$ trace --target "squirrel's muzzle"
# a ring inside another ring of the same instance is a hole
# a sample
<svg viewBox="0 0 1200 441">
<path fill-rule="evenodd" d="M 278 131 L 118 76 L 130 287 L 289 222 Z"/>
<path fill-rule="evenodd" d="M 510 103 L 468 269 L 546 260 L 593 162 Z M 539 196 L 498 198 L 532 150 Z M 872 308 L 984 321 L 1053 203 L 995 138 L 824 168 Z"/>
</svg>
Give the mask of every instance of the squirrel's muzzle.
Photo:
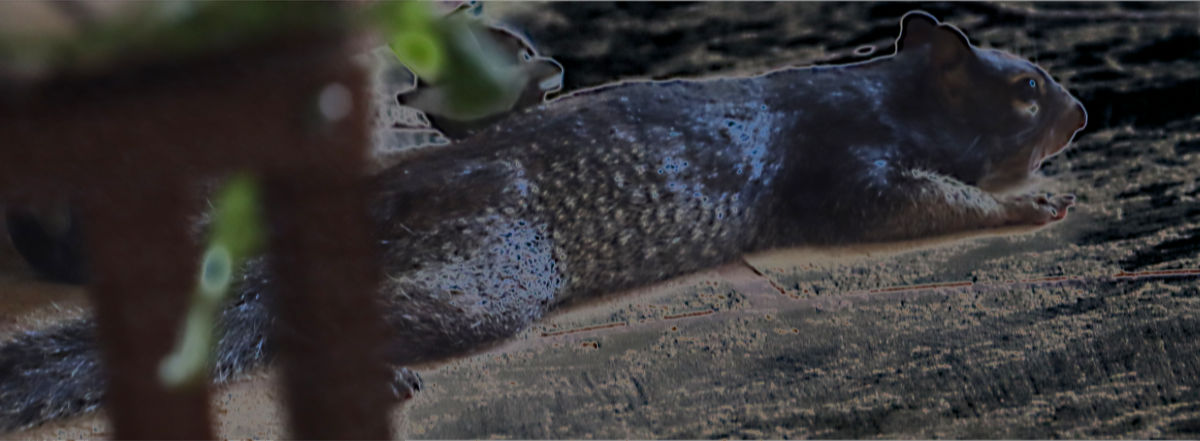
<svg viewBox="0 0 1200 441">
<path fill-rule="evenodd" d="M 1074 131 L 1077 132 L 1082 129 L 1086 127 L 1087 119 L 1087 114 L 1085 109 L 1082 104 L 1076 101 L 1075 105 L 1073 109 L 1073 113 L 1077 122 Z"/>
<path fill-rule="evenodd" d="M 1039 168 L 1043 161 L 1065 149 L 1074 138 L 1077 133 L 1087 126 L 1087 114 L 1085 108 L 1077 100 L 1072 100 L 1073 102 L 1069 109 L 1055 122 L 1050 132 L 1049 138 L 1045 142 L 1035 149 L 1028 168 L 1031 172 Z"/>
<path fill-rule="evenodd" d="M 1047 154 L 1049 155 L 1054 154 L 1067 147 L 1074 138 L 1078 132 L 1085 128 L 1087 123 L 1087 114 L 1082 104 L 1076 100 L 1072 100 L 1073 102 L 1068 111 L 1064 115 L 1057 124 L 1057 131 L 1064 135 L 1061 141 L 1056 140 L 1057 144 L 1055 148 Z"/>
</svg>

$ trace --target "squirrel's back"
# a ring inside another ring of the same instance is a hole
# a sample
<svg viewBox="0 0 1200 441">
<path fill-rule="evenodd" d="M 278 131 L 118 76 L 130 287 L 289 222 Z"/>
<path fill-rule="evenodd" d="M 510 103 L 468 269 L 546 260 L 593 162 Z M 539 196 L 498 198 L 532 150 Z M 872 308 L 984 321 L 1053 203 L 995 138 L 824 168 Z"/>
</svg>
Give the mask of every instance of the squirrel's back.
<svg viewBox="0 0 1200 441">
<path fill-rule="evenodd" d="M 736 259 L 752 242 L 783 155 L 776 142 L 783 116 L 768 111 L 754 82 L 719 80 L 624 84 L 573 96 L 522 112 L 464 142 L 407 160 L 377 177 L 378 196 L 374 208 L 389 271 L 383 294 L 397 332 L 409 334 L 398 358 L 408 362 L 470 350 L 482 342 L 510 336 L 541 316 L 549 308 L 577 298 L 644 285 Z M 459 329 L 464 317 L 471 327 Z"/>
</svg>

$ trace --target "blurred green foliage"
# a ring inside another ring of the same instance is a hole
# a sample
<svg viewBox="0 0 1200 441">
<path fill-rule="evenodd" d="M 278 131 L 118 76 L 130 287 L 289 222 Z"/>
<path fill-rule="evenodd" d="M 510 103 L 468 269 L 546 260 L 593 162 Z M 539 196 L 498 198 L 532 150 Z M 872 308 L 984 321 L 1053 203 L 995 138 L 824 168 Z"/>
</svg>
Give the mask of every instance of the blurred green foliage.
<svg viewBox="0 0 1200 441">
<path fill-rule="evenodd" d="M 217 335 L 216 324 L 221 307 L 231 288 L 238 269 L 249 258 L 260 253 L 265 244 L 266 231 L 261 210 L 262 205 L 259 185 L 252 175 L 243 172 L 229 179 L 216 197 L 211 227 L 209 246 L 202 258 L 196 291 L 193 295 L 176 348 L 160 364 L 160 379 L 170 387 L 183 387 L 207 380 Z"/>
<path fill-rule="evenodd" d="M 381 33 L 400 61 L 435 91 L 425 102 L 425 110 L 460 120 L 472 120 L 507 111 L 517 99 L 528 75 L 510 60 L 515 54 L 506 54 L 491 38 L 487 25 L 462 8 L 444 15 L 436 10 L 434 2 L 410 0 L 382 1 L 361 7 L 325 2 L 274 2 L 266 1 L 232 2 L 177 0 L 173 1 L 131 2 L 118 6 L 121 13 L 98 13 L 102 8 L 88 2 L 71 3 L 79 12 L 67 14 L 65 4 L 46 2 L 28 6 L 58 11 L 60 18 L 71 16 L 71 29 L 65 32 L 12 32 L 0 27 L 0 75 L 33 76 L 56 71 L 98 71 L 124 61 L 184 57 L 190 54 L 228 49 L 290 30 L 370 26 Z"/>
<path fill-rule="evenodd" d="M 220 246 L 226 249 L 236 264 L 256 254 L 263 248 L 265 239 L 265 228 L 261 211 L 261 197 L 258 183 L 251 174 L 243 173 L 234 176 L 227 182 L 217 197 L 213 217 L 210 246 Z"/>
<path fill-rule="evenodd" d="M 426 81 L 438 81 L 443 66 L 445 50 L 441 33 L 439 29 L 439 20 L 435 16 L 430 4 L 419 1 L 391 1 L 379 3 L 370 14 L 384 34 L 389 46 L 404 65 Z"/>
<path fill-rule="evenodd" d="M 444 16 L 436 15 L 432 3 L 413 0 L 381 2 L 370 15 L 384 34 L 390 47 L 402 63 L 411 70 L 428 86 L 434 86 L 436 93 L 427 94 L 423 110 L 430 111 L 459 120 L 478 119 L 509 110 L 516 101 L 527 80 L 527 73 L 509 59 L 516 54 L 508 54 L 494 41 L 486 23 L 467 13 L 468 8 L 462 7 Z"/>
<path fill-rule="evenodd" d="M 0 68 L 6 63 L 10 69 L 36 72 L 57 69 L 97 68 L 131 58 L 176 57 L 198 52 L 230 48 L 289 29 L 339 26 L 344 24 L 348 15 L 343 8 L 323 2 L 226 2 L 176 1 L 133 2 L 120 13 L 93 19 L 77 19 L 71 32 L 64 35 L 29 33 L 9 33 L 0 28 Z M 85 9 L 89 7 L 85 1 L 78 6 Z"/>
</svg>

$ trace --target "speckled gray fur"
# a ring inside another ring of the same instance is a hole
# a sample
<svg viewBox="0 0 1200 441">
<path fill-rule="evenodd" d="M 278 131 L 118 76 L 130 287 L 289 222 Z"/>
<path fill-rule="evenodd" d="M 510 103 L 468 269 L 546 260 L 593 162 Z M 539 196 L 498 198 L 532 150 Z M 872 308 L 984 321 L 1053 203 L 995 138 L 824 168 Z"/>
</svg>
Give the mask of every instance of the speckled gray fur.
<svg viewBox="0 0 1200 441">
<path fill-rule="evenodd" d="M 731 260 L 747 248 L 762 214 L 756 209 L 780 168 L 779 153 L 770 147 L 784 116 L 766 110 L 760 99 L 766 79 L 749 81 L 630 83 L 532 108 L 467 141 L 405 162 L 379 176 L 381 188 L 396 189 L 382 194 L 374 212 L 387 233 L 383 240 L 392 272 L 384 290 L 398 332 L 414 337 L 401 339 L 405 361 L 469 350 L 482 342 L 514 334 L 554 306 L 576 298 L 642 285 Z M 688 97 L 704 97 L 681 116 L 663 108 Z M 638 106 L 629 98 L 641 95 L 650 96 L 655 104 Z M 624 115 L 608 124 L 595 124 L 596 115 Z"/>
<path fill-rule="evenodd" d="M 647 284 L 735 260 L 746 252 L 805 244 L 905 239 L 1019 224 L 1038 225 L 1062 218 L 1071 198 L 1007 196 L 991 192 L 1022 183 L 1044 158 L 1061 150 L 1086 120 L 1081 105 L 1035 65 L 1000 52 L 971 48 L 959 32 L 923 14 L 908 14 L 896 55 L 857 65 L 784 69 L 755 77 L 623 83 L 584 91 L 519 111 L 457 144 L 419 151 L 375 177 L 372 207 L 386 275 L 379 299 L 394 334 L 388 354 L 397 365 L 460 355 L 513 335 L 554 307 L 579 299 Z M 12 429 L 95 406 L 102 388 L 88 324 L 70 324 L 70 340 L 56 347 L 54 330 L 31 333 L 0 347 L 0 427 Z M 267 361 L 273 351 L 268 334 L 274 325 L 263 304 L 272 287 L 260 261 L 250 264 L 240 295 L 224 312 L 216 375 L 218 381 Z M 57 348 L 84 368 L 75 370 L 36 356 Z M 69 389 L 46 389 L 46 384 L 64 378 Z"/>
</svg>

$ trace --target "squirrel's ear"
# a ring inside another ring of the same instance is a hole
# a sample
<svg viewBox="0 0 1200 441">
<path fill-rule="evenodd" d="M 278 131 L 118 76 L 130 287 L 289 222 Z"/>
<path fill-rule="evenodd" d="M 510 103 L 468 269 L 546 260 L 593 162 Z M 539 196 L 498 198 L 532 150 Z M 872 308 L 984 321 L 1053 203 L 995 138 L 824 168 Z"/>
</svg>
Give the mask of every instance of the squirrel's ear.
<svg viewBox="0 0 1200 441">
<path fill-rule="evenodd" d="M 927 46 L 930 47 L 930 54 L 933 65 L 945 67 L 956 63 L 964 59 L 971 54 L 972 48 L 965 35 L 955 27 L 945 24 L 941 24 L 931 15 L 922 11 L 910 11 L 904 15 L 901 21 L 901 33 L 896 42 L 896 53 L 900 54 Z"/>
</svg>

